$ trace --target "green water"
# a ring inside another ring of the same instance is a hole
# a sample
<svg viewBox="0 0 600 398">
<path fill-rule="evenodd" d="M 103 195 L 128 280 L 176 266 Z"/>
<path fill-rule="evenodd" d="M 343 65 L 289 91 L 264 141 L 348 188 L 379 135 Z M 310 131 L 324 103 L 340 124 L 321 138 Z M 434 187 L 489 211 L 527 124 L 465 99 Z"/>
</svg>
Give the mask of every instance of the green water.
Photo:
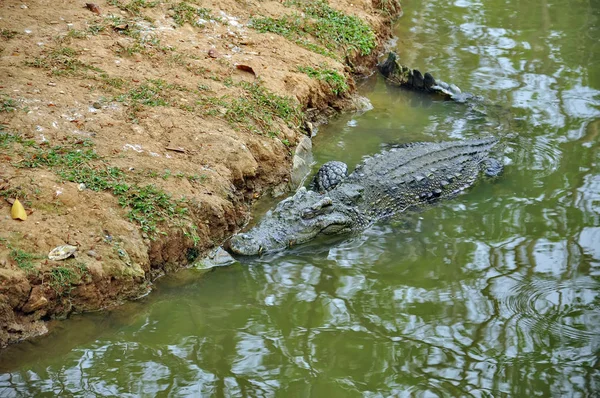
<svg viewBox="0 0 600 398">
<path fill-rule="evenodd" d="M 188 270 L 161 281 L 150 296 L 112 311 L 75 317 L 58 325 L 49 336 L 14 346 L 0 353 L 0 396 L 134 396 L 324 396 L 328 397 L 447 396 L 597 396 L 600 391 L 600 40 L 600 4 L 596 1 L 491 0 L 471 1 L 403 1 L 405 13 L 397 28 L 397 49 L 404 63 L 430 71 L 437 77 L 499 104 L 499 117 L 475 118 L 464 106 L 388 89 L 377 75 L 361 87 L 375 108 L 362 114 L 345 115 L 320 129 L 314 140 L 317 162 L 339 159 L 354 165 L 365 155 L 377 152 L 382 143 L 475 137 L 489 131 L 504 138 L 506 170 L 500 179 L 482 182 L 463 195 L 393 224 L 379 224 L 360 236 L 307 246 L 273 256 L 249 260 L 204 274 Z"/>
</svg>

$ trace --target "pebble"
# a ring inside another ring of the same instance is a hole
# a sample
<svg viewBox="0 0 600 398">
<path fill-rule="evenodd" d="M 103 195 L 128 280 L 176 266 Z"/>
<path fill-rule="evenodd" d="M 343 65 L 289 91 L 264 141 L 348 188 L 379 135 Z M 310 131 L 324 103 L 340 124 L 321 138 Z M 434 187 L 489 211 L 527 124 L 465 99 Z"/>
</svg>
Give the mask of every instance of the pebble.
<svg viewBox="0 0 600 398">
<path fill-rule="evenodd" d="M 94 250 L 90 250 L 86 252 L 89 257 L 96 258 L 98 257 L 98 255 Z"/>
<path fill-rule="evenodd" d="M 93 108 L 97 109 L 101 109 L 102 107 L 102 106 L 99 102 L 95 102 L 92 104 Z"/>
<path fill-rule="evenodd" d="M 56 86 L 56 83 L 52 82 L 50 82 L 46 85 L 54 87 Z"/>
</svg>

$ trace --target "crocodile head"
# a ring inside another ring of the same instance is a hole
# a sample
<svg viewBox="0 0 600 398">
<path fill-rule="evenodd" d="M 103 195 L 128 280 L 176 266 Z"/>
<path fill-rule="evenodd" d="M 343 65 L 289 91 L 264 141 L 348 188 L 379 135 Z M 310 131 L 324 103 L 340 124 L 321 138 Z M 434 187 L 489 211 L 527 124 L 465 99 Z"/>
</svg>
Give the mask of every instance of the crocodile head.
<svg viewBox="0 0 600 398">
<path fill-rule="evenodd" d="M 279 203 L 276 207 L 265 215 L 258 225 L 245 233 L 238 234 L 232 237 L 229 243 L 229 248 L 233 253 L 243 255 L 256 255 L 288 247 L 306 242 L 320 235 L 328 235 L 349 232 L 356 221 L 355 212 L 347 205 L 326 195 L 311 191 L 303 187 L 298 190 L 296 194 Z"/>
</svg>

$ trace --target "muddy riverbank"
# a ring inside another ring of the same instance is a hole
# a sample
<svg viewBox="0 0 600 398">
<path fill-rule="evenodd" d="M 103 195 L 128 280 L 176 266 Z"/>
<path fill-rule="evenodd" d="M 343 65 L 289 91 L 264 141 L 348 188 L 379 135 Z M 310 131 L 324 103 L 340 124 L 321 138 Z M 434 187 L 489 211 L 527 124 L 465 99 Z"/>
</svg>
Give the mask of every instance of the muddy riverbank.
<svg viewBox="0 0 600 398">
<path fill-rule="evenodd" d="M 292 187 L 291 166 L 296 146 L 322 116 L 355 107 L 355 79 L 372 72 L 384 42 L 391 37 L 391 23 L 402 11 L 395 1 L 268 2 L 108 0 L 85 6 L 86 2 L 6 1 L 1 4 L 0 34 L 0 347 L 47 331 L 46 321 L 78 312 L 102 309 L 147 294 L 155 277 L 188 266 L 242 227 L 249 217 L 249 205 L 262 194 L 281 194 Z M 68 244 L 78 248 L 74 257 L 58 261 L 48 260 L 48 253 L 55 247 Z M 23 203 L 28 217 L 25 221 L 10 218 L 14 198 Z"/>
</svg>

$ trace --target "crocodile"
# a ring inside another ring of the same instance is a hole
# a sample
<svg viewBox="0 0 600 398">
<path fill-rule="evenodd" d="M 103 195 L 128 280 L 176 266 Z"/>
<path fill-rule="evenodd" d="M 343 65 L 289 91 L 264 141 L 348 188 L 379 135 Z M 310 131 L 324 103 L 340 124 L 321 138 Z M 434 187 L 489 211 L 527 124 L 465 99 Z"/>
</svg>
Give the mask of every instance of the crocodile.
<svg viewBox="0 0 600 398">
<path fill-rule="evenodd" d="M 347 174 L 347 165 L 338 161 L 327 162 L 317 172 L 311 189 L 301 188 L 292 196 L 282 201 L 273 209 L 269 211 L 257 225 L 247 232 L 233 235 L 228 246 L 232 253 L 242 255 L 255 255 L 278 250 L 310 241 L 318 236 L 360 232 L 379 220 L 390 218 L 409 209 L 419 207 L 443 198 L 449 198 L 473 185 L 480 175 L 497 176 L 502 170 L 502 164 L 491 155 L 499 140 L 493 137 L 479 139 L 438 142 L 422 142 L 391 146 L 360 163 L 351 174 Z"/>
<path fill-rule="evenodd" d="M 461 89 L 454 84 L 450 84 L 440 80 L 436 80 L 429 72 L 423 74 L 420 70 L 411 68 L 400 63 L 397 55 L 393 52 L 389 52 L 386 60 L 378 65 L 378 69 L 385 78 L 387 83 L 393 86 L 401 87 L 406 89 L 428 93 L 439 96 L 443 99 L 459 102 L 465 102 L 475 99 L 480 101 L 484 98 L 468 93 L 463 93 Z"/>
<path fill-rule="evenodd" d="M 518 123 L 515 119 L 511 109 L 498 104 L 493 104 L 482 96 L 464 92 L 454 84 L 450 84 L 440 80 L 436 80 L 429 72 L 423 73 L 417 69 L 414 69 L 400 63 L 398 56 L 394 53 L 390 51 L 385 61 L 377 65 L 380 72 L 384 77 L 387 84 L 393 87 L 398 87 L 431 95 L 434 99 L 436 98 L 463 104 L 467 105 L 467 113 L 466 117 L 470 119 L 482 119 L 491 125 L 502 125 L 495 127 L 502 130 L 511 130 L 515 122 Z"/>
</svg>

